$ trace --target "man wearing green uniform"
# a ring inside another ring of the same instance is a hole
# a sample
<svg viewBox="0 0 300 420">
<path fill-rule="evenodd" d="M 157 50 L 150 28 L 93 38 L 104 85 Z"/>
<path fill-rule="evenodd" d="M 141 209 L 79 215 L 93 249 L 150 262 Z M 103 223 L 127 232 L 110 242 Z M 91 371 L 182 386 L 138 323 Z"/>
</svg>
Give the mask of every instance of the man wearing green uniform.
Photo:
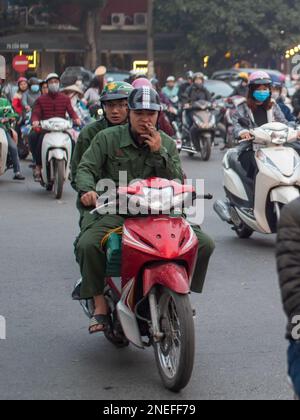
<svg viewBox="0 0 300 420">
<path fill-rule="evenodd" d="M 71 174 L 72 180 L 71 185 L 76 191 L 76 178 L 77 170 L 83 155 L 87 151 L 96 135 L 100 132 L 110 127 L 126 124 L 128 120 L 128 97 L 133 88 L 130 84 L 123 82 L 116 82 L 114 83 L 110 83 L 106 85 L 101 95 L 101 102 L 104 113 L 104 117 L 100 120 L 87 125 L 81 132 L 78 139 L 74 152 L 72 160 L 72 169 Z"/>
<path fill-rule="evenodd" d="M 150 177 L 183 180 L 183 174 L 180 161 L 175 142 L 162 132 L 156 129 L 161 106 L 158 94 L 150 88 L 141 88 L 133 91 L 129 98 L 129 125 L 108 129 L 97 135 L 88 151 L 84 155 L 77 172 L 76 185 L 82 205 L 86 208 L 82 223 L 82 231 L 75 245 L 76 258 L 80 266 L 82 276 L 81 295 L 82 299 L 94 298 L 95 308 L 95 313 L 90 325 L 90 334 L 104 331 L 109 321 L 107 314 L 108 310 L 103 294 L 106 268 L 106 255 L 101 246 L 102 239 L 110 231 L 123 225 L 125 218 L 120 215 L 90 215 L 89 211 L 95 207 L 97 199 L 96 186 L 99 181 L 105 179 L 113 180 L 118 187 L 120 171 L 127 172 L 128 183 L 136 179 L 146 179 Z M 192 290 L 198 293 L 202 292 L 209 261 L 214 249 L 214 242 L 202 232 L 199 226 L 192 227 L 199 240 L 199 252 L 197 265 L 192 285 Z"/>
</svg>

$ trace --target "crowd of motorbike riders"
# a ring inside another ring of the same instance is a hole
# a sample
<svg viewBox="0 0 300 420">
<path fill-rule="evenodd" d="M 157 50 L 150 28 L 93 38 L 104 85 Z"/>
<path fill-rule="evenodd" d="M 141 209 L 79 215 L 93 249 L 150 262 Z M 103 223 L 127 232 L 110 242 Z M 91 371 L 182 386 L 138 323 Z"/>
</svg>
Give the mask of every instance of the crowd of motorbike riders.
<svg viewBox="0 0 300 420">
<path fill-rule="evenodd" d="M 5 80 L 1 81 L 0 115 L 2 128 L 6 131 L 9 149 L 9 166 L 13 168 L 14 180 L 21 181 L 25 179 L 20 170 L 20 158 L 28 157 L 29 149 L 32 155 L 32 166 L 35 181 L 41 182 L 41 150 L 45 133 L 40 128 L 40 122 L 55 117 L 70 118 L 78 129 L 72 132 L 73 156 L 72 161 L 71 182 L 78 195 L 77 206 L 80 213 L 80 224 L 81 232 L 75 244 L 75 253 L 83 277 L 79 294 L 81 299 L 94 298 L 95 311 L 89 327 L 90 334 L 103 332 L 109 323 L 108 310 L 103 294 L 105 255 L 97 245 L 110 230 L 123 225 L 124 219 L 117 215 L 100 218 L 89 213 L 96 206 L 97 196 L 95 191 L 96 179 L 105 174 L 106 178 L 114 179 L 115 164 L 104 165 L 104 157 L 116 152 L 117 162 L 121 157 L 122 169 L 128 172 L 129 180 L 157 176 L 172 179 L 183 179 L 184 175 L 182 170 L 176 143 L 176 131 L 181 132 L 185 123 L 191 130 L 193 125 L 193 104 L 201 102 L 209 103 L 211 111 L 218 115 L 217 119 L 220 123 L 220 134 L 224 140 L 224 148 L 235 146 L 240 149 L 240 160 L 250 179 L 254 179 L 256 166 L 251 143 L 251 129 L 275 121 L 296 127 L 300 113 L 300 88 L 289 101 L 283 80 L 273 81 L 267 73 L 258 71 L 250 75 L 240 72 L 232 99 L 228 98 L 225 104 L 223 98 L 216 98 L 205 88 L 205 76 L 201 73 L 189 72 L 183 78 L 168 77 L 162 90 L 157 79 L 148 80 L 142 75 L 133 75 L 127 82 L 105 81 L 105 75 L 96 76 L 86 91 L 80 81 L 62 89 L 59 75 L 52 73 L 43 81 L 33 77 L 28 80 L 21 76 L 17 82 L 18 88 L 11 99 L 5 89 Z M 289 351 L 289 372 L 298 395 L 300 395 L 300 344 L 291 338 L 291 324 L 293 316 L 300 313 L 300 251 L 299 247 L 300 235 L 299 202 L 286 207 L 279 236 L 278 257 L 284 303 L 289 320 L 288 335 L 291 345 Z M 214 249 L 214 242 L 197 226 L 192 226 L 200 244 L 197 266 L 191 289 L 201 294 L 210 258 Z M 192 138 L 184 138 L 183 146 L 193 149 Z M 228 142 L 229 135 L 243 142 Z M 106 132 L 106 142 L 102 141 L 102 132 Z M 151 158 L 151 165 L 144 164 Z M 226 112 L 229 116 L 225 122 Z"/>
</svg>

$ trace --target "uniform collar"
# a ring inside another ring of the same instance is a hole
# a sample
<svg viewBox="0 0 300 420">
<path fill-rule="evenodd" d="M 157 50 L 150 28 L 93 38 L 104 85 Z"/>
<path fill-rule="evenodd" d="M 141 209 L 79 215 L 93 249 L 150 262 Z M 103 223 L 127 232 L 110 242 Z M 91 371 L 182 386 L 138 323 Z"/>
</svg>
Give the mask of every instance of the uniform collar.
<svg viewBox="0 0 300 420">
<path fill-rule="evenodd" d="M 124 126 L 124 130 L 122 134 L 123 134 L 120 143 L 120 148 L 123 148 L 131 146 L 138 148 L 138 146 L 135 142 L 131 131 L 130 128 L 129 124 L 128 124 Z"/>
</svg>

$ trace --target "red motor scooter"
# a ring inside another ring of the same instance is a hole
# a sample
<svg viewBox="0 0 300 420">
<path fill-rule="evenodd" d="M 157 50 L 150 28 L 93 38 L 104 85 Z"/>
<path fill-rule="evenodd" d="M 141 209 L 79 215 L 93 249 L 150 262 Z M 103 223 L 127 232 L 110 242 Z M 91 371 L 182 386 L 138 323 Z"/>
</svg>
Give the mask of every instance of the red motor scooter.
<svg viewBox="0 0 300 420">
<path fill-rule="evenodd" d="M 197 261 L 198 241 L 189 223 L 181 216 L 171 216 L 170 212 L 182 207 L 189 197 L 195 198 L 194 187 L 158 178 L 153 178 L 143 181 L 139 181 L 126 188 L 119 188 L 119 201 L 124 197 L 146 211 L 147 215 L 127 219 L 123 227 L 123 236 L 112 233 L 106 245 L 107 259 L 107 279 L 105 293 L 111 316 L 111 325 L 105 332 L 106 338 L 118 347 L 125 347 L 131 343 L 142 349 L 153 346 L 159 371 L 165 387 L 171 391 L 178 392 L 188 384 L 193 370 L 195 347 L 195 337 L 193 313 L 189 296 L 191 283 Z M 91 318 L 94 312 L 94 304 L 92 300 L 80 301 L 86 314 Z M 73 294 L 74 300 L 79 300 L 80 280 Z M 117 265 L 121 267 L 120 271 L 116 270 Z M 202 198 L 212 198 L 210 195 Z"/>
</svg>

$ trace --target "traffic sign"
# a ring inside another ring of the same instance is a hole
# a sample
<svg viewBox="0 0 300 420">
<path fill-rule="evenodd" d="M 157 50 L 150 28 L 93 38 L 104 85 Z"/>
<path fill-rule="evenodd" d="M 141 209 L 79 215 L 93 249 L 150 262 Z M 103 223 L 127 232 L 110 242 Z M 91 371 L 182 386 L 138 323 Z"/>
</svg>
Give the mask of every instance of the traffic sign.
<svg viewBox="0 0 300 420">
<path fill-rule="evenodd" d="M 13 65 L 12 63 L 14 70 L 18 73 L 23 73 L 27 71 L 29 67 L 29 63 L 28 58 L 24 55 L 19 55 L 15 57 L 14 57 L 13 61 Z"/>
</svg>

